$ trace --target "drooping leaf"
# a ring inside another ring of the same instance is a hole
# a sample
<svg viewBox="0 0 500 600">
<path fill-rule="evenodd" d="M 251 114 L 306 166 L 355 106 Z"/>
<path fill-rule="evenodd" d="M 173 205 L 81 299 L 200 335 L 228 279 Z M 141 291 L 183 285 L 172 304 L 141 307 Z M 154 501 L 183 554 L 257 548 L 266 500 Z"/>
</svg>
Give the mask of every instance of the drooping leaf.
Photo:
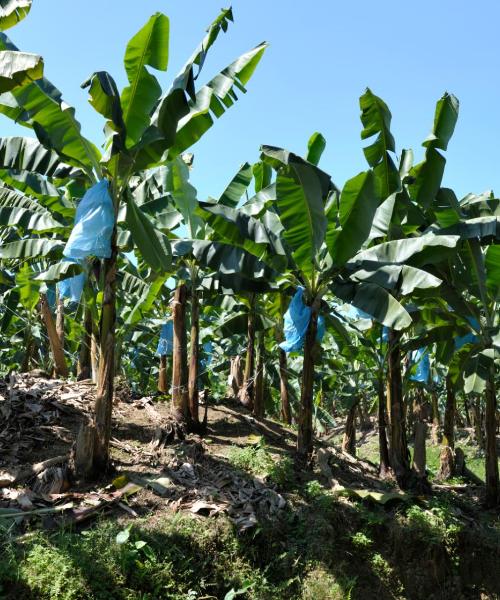
<svg viewBox="0 0 500 600">
<path fill-rule="evenodd" d="M 111 155 L 117 152 L 125 150 L 126 131 L 118 89 L 114 80 L 106 71 L 95 72 L 81 87 L 85 88 L 89 87 L 89 93 L 90 97 L 89 102 L 95 109 L 100 114 L 108 120 L 107 126 L 108 134 L 112 141 Z"/>
<path fill-rule="evenodd" d="M 134 243 L 149 266 L 154 270 L 158 272 L 170 271 L 171 263 L 171 254 L 170 243 L 167 237 L 153 226 L 151 222 L 148 218 L 135 203 L 130 195 L 127 199 L 127 209 L 126 222 L 132 236 Z"/>
<path fill-rule="evenodd" d="M 17 51 L 5 50 L 0 52 L 0 93 L 6 92 L 35 80 L 43 78 L 44 60 L 39 55 Z"/>
<path fill-rule="evenodd" d="M 500 299 L 500 245 L 490 245 L 486 251 L 485 258 L 486 280 L 488 291 L 492 298 Z"/>
<path fill-rule="evenodd" d="M 18 170 L 33 171 L 41 175 L 49 177 L 65 177 L 71 175 L 72 168 L 61 163 L 59 156 L 54 152 L 43 147 L 37 139 L 25 137 L 6 137 L 0 139 L 0 169 L 13 169 Z"/>
<path fill-rule="evenodd" d="M 34 257 L 45 256 L 49 254 L 57 253 L 62 255 L 62 251 L 65 245 L 64 242 L 58 240 L 38 238 L 30 238 L 8 243 L 0 247 L 0 260 L 15 259 L 25 259 Z"/>
<path fill-rule="evenodd" d="M 442 235 L 426 234 L 421 236 L 390 241 L 379 244 L 357 254 L 355 258 L 356 261 L 362 261 L 366 260 L 401 264 L 406 263 L 409 259 L 414 257 L 423 252 L 428 248 L 433 249 L 438 256 L 440 249 L 455 248 L 459 238 L 458 236 L 448 235 Z"/>
<path fill-rule="evenodd" d="M 53 283 L 78 275 L 82 272 L 82 267 L 80 264 L 65 260 L 53 265 L 52 265 L 45 271 L 34 276 L 33 278 L 35 282 Z"/>
<path fill-rule="evenodd" d="M 492 372 L 494 373 L 494 367 L 492 370 L 492 365 L 494 358 L 494 349 L 488 349 L 473 355 L 464 363 L 464 393 L 468 394 L 472 392 L 479 394 L 485 393 L 486 383 L 490 377 Z"/>
<path fill-rule="evenodd" d="M 401 304 L 394 298 L 392 294 L 376 284 L 370 283 L 351 284 L 335 282 L 332 287 L 332 291 L 340 298 L 352 304 L 357 308 L 372 316 L 376 320 L 386 326 L 398 330 L 404 329 L 409 326 L 412 321 L 411 317 Z"/>
<path fill-rule="evenodd" d="M 226 242 L 203 240 L 182 240 L 172 242 L 172 256 L 192 256 L 202 265 L 214 271 L 219 275 L 226 276 L 240 275 L 249 280 L 262 280 L 267 284 L 275 279 L 276 274 L 271 268 L 254 256 L 242 249 Z"/>
<path fill-rule="evenodd" d="M 0 31 L 5 31 L 18 23 L 26 17 L 30 10 L 32 5 L 32 0 L 0 0 Z"/>
<path fill-rule="evenodd" d="M 19 227 L 26 231 L 37 232 L 56 229 L 60 229 L 64 227 L 59 221 L 55 220 L 47 210 L 37 210 L 36 212 L 28 208 L 12 207 L 0 207 L 0 227 L 12 226 Z"/>
<path fill-rule="evenodd" d="M 98 170 L 100 154 L 96 147 L 82 135 L 80 123 L 75 119 L 75 110 L 64 102 L 60 91 L 45 78 L 27 83 L 10 91 L 0 95 L 0 113 L 4 114 L 17 122 L 32 128 L 43 145 L 56 151 L 65 162 L 84 169 L 90 174 L 94 168 Z M 0 33 L 0 50 L 18 50 L 5 34 Z"/>
<path fill-rule="evenodd" d="M 329 176 L 314 165 L 291 153 L 281 149 L 268 146 L 262 146 L 262 159 L 267 161 L 277 170 L 276 191 L 276 200 L 275 204 L 283 227 L 282 236 L 291 250 L 297 266 L 308 276 L 313 272 L 316 255 L 325 240 L 327 221 L 325 213 L 325 205 L 326 199 L 333 185 Z"/>
</svg>

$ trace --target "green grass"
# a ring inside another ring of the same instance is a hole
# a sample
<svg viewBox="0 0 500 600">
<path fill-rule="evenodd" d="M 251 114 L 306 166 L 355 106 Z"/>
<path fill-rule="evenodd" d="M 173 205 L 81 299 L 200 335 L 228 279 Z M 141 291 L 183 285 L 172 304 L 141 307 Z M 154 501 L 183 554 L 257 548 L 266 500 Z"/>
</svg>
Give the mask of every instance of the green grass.
<svg viewBox="0 0 500 600">
<path fill-rule="evenodd" d="M 482 535 L 480 528 L 463 527 L 456 519 L 454 505 L 445 500 L 433 500 L 424 505 L 399 506 L 389 509 L 368 503 L 347 501 L 335 497 L 316 480 L 296 486 L 288 508 L 279 519 L 261 523 L 251 530 L 240 535 L 226 517 L 198 518 L 188 514 L 170 513 L 125 521 L 101 520 L 85 531 L 59 530 L 51 532 L 33 531 L 21 536 L 13 528 L 0 530 L 0 599 L 8 600 L 223 600 L 239 590 L 241 600 L 355 600 L 376 597 L 380 600 L 398 598 L 428 599 L 437 590 L 451 590 L 438 596 L 444 600 L 451 600 L 476 587 L 465 578 L 471 574 L 481 576 L 486 592 L 500 592 L 494 569 L 500 559 L 500 529 L 487 522 L 488 538 Z"/>
<path fill-rule="evenodd" d="M 290 483 L 293 478 L 293 463 L 290 457 L 286 456 L 276 456 L 268 450 L 262 438 L 257 444 L 247 446 L 243 448 L 235 446 L 231 447 L 227 454 L 227 459 L 232 465 L 249 473 L 249 474 L 266 478 L 271 482 L 276 484 L 281 487 L 285 487 Z"/>
<path fill-rule="evenodd" d="M 463 450 L 467 468 L 478 477 L 484 481 L 485 479 L 485 462 L 484 457 L 480 455 L 477 446 L 458 444 L 456 445 Z M 357 453 L 359 458 L 378 464 L 379 459 L 378 440 L 378 436 L 372 436 L 362 446 L 357 448 Z M 428 439 L 426 449 L 427 467 L 431 475 L 431 479 L 436 475 L 439 470 L 441 445 L 432 445 Z M 413 449 L 410 443 L 410 452 L 413 453 Z"/>
</svg>

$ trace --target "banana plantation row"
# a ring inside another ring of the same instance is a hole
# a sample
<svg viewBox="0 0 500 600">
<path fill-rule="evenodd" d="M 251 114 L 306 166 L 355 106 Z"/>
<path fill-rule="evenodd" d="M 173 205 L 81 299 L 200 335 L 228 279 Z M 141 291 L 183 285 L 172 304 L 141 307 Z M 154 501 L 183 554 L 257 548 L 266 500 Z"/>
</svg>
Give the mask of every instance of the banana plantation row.
<svg viewBox="0 0 500 600">
<path fill-rule="evenodd" d="M 424 159 L 415 165 L 411 150 L 403 150 L 397 159 L 388 106 L 368 89 L 360 98 L 363 149 L 368 167 L 339 187 L 319 164 L 326 140 L 319 132 L 312 135 L 302 156 L 271 145 L 261 146 L 258 162 L 241 166 L 219 198 L 199 199 L 188 178 L 196 163 L 187 151 L 238 100 L 267 48 L 265 42 L 245 53 L 202 86 L 198 82 L 208 51 L 232 22 L 232 10 L 223 10 L 166 92 L 152 71 L 168 70 L 169 19 L 157 12 L 127 44 L 124 61 L 128 84 L 120 93 L 110 73 L 97 71 L 81 86 L 88 89 L 90 103 L 104 119 L 103 152 L 83 135 L 73 109 L 64 102 L 60 91 L 43 76 L 43 58 L 20 51 L 3 32 L 0 36 L 0 113 L 32 131 L 32 136 L 0 138 L 0 352 L 2 373 L 52 365 L 57 376 L 96 377 L 97 392 L 92 421 L 82 425 L 76 449 L 76 467 L 84 478 L 100 474 L 108 467 L 115 374 L 123 375 L 144 393 L 153 384 L 170 396 L 178 430 L 200 430 L 199 389 L 212 399 L 226 392 L 228 372 L 233 394 L 259 417 L 266 413 L 298 426 L 298 455 L 306 460 L 313 450 L 313 435 L 334 425 L 333 414 L 347 415 L 346 450 L 351 451 L 355 410 L 377 413 L 381 475 L 392 473 L 402 488 L 428 489 L 425 462 L 426 425 L 431 407 L 436 428 L 440 406 L 445 412 L 440 471 L 443 477 L 455 474 L 454 422 L 474 416 L 480 434 L 485 433 L 486 499 L 489 506 L 499 503 L 496 390 L 500 342 L 500 203 L 490 192 L 458 199 L 452 189 L 442 187 L 446 151 L 458 117 L 458 99 L 446 92 L 437 103 L 430 135 L 423 141 Z M 31 3 L 24 1 L 0 18 L 0 28 L 5 29 L 24 17 Z M 415 435 L 413 463 L 408 450 L 409 428 Z M 171 341 L 166 321 L 173 324 Z"/>
</svg>

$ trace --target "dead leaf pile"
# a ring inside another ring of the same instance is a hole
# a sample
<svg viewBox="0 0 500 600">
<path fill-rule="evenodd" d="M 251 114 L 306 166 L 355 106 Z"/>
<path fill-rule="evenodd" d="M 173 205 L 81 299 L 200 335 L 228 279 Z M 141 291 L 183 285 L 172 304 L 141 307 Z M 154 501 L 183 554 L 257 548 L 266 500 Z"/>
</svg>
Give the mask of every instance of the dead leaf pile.
<svg viewBox="0 0 500 600">
<path fill-rule="evenodd" d="M 25 374 L 12 373 L 7 381 L 0 381 L 0 480 L 2 471 L 14 468 L 27 460 L 31 462 L 30 457 L 36 454 L 38 449 L 55 441 L 71 444 L 73 439 L 69 430 L 62 425 L 61 413 L 65 413 L 65 421 L 80 418 L 87 409 L 87 396 L 92 393 L 93 386 L 91 382 L 67 383 L 63 381 Z"/>
<path fill-rule="evenodd" d="M 138 482 L 149 487 L 157 494 L 165 498 L 169 506 L 174 510 L 188 510 L 192 513 L 202 516 L 213 516 L 224 512 L 241 532 L 255 526 L 261 517 L 268 519 L 278 517 L 286 506 L 285 498 L 261 479 L 238 473 L 228 464 L 216 460 L 208 454 L 202 454 L 197 450 L 195 464 L 173 457 L 165 467 L 161 477 L 155 478 L 141 477 Z M 198 449 L 199 444 L 191 444 Z"/>
</svg>

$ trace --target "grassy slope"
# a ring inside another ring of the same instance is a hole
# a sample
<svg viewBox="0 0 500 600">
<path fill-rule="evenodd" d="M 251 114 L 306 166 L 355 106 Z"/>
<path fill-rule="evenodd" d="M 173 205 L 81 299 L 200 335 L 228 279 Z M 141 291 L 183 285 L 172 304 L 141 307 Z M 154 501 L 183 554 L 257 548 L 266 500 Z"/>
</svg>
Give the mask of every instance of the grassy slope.
<svg viewBox="0 0 500 600">
<path fill-rule="evenodd" d="M 0 599 L 76 600 L 80 599 L 205 600 L 231 598 L 230 590 L 243 592 L 237 598 L 259 600 L 300 599 L 304 600 L 369 599 L 500 599 L 500 521 L 498 515 L 480 511 L 473 501 L 450 492 L 431 498 L 416 498 L 410 503 L 383 506 L 334 496 L 318 473 L 297 472 L 292 469 L 289 457 L 268 438 L 268 442 L 248 448 L 248 442 L 255 442 L 255 429 L 239 425 L 235 436 L 234 423 L 226 416 L 213 424 L 208 439 L 210 452 L 223 451 L 235 469 L 243 469 L 253 474 L 269 473 L 288 500 L 288 508 L 281 517 L 261 521 L 258 527 L 238 535 L 226 517 L 200 518 L 163 509 L 133 520 L 117 515 L 94 522 L 89 529 L 40 531 L 38 522 L 20 537 L 14 526 L 1 529 Z M 130 537 L 122 544 L 116 544 L 116 535 L 125 528 L 130 528 Z"/>
</svg>

